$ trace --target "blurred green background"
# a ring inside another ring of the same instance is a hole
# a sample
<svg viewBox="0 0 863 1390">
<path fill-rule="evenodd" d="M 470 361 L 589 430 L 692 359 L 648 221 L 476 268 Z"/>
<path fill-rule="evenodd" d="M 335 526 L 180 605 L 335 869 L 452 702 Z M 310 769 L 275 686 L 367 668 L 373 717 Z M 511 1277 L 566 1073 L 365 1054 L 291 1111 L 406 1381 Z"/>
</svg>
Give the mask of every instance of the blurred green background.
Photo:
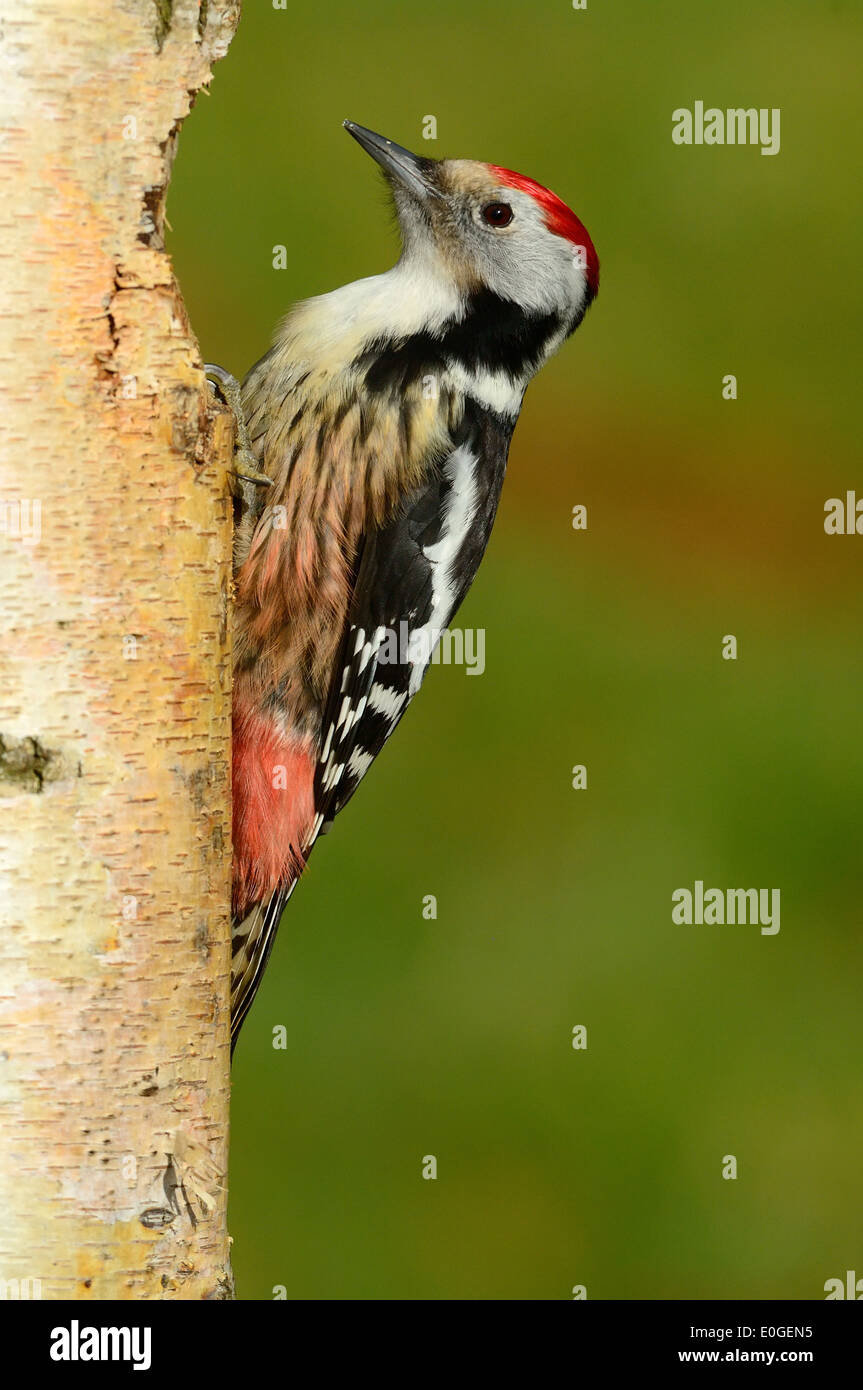
<svg viewBox="0 0 863 1390">
<path fill-rule="evenodd" d="M 584 219 L 602 259 L 602 292 L 580 331 L 527 392 L 494 539 L 458 625 L 486 628 L 486 674 L 436 666 L 408 718 L 311 864 L 285 915 L 275 955 L 235 1057 L 230 1220 L 239 1296 L 314 1298 L 568 1298 L 577 1283 L 593 1298 L 824 1298 L 824 1280 L 862 1269 L 860 1048 L 863 538 L 824 535 L 824 500 L 859 488 L 860 188 L 859 69 L 863 15 L 853 2 L 594 0 L 580 13 L 565 0 L 456 0 L 273 5 L 247 0 L 236 40 L 183 130 L 169 208 L 172 253 L 203 353 L 241 375 L 262 353 L 290 302 L 387 267 L 397 248 L 378 175 L 339 123 L 347 116 L 427 154 L 478 157 L 526 172 L 554 188 Z M 707 105 L 781 107 L 781 153 L 764 158 L 756 147 L 675 147 L 670 113 L 699 99 Z M 671 892 L 700 878 L 712 886 L 781 888 L 781 931 L 671 924 Z M 737 635 L 739 660 L 720 659 L 724 634 Z M 737 374 L 739 399 L 722 400 L 723 374 Z M 587 764 L 588 790 L 571 789 L 573 764 Z M 588 531 L 571 529 L 574 504 L 588 506 Z M 438 142 L 422 142 L 422 118 L 437 117 Z M 571 1049 L 573 1025 L 587 1025 L 588 1050 Z M 723 1155 L 737 1156 L 738 1180 L 721 1179 Z M 423 920 L 423 895 L 437 895 L 438 920 Z M 272 246 L 288 247 L 288 269 L 272 269 Z M 427 1154 L 438 1159 L 437 1181 L 420 1176 Z M 273 1050 L 274 1026 L 287 1028 L 287 1050 Z"/>
</svg>

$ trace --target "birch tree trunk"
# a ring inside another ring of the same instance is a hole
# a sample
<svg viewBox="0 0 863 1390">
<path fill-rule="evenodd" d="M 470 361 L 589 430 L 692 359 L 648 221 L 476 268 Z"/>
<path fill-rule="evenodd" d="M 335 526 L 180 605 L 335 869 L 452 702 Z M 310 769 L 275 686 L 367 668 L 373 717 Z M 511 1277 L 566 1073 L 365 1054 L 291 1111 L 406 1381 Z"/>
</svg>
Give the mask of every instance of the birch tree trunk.
<svg viewBox="0 0 863 1390">
<path fill-rule="evenodd" d="M 228 1298 L 232 1292 L 226 1223 L 229 1074 L 230 656 L 230 416 L 211 405 L 200 357 L 162 241 L 165 195 L 179 125 L 232 37 L 240 6 L 225 0 L 3 0 L 0 24 L 0 923 L 0 1298 Z"/>
</svg>

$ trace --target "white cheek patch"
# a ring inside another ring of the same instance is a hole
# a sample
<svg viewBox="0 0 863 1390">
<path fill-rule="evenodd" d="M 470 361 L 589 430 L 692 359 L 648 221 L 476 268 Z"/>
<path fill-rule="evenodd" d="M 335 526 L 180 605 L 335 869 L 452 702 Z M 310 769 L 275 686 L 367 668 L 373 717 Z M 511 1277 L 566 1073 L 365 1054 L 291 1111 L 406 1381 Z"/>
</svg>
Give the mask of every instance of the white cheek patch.
<svg viewBox="0 0 863 1390">
<path fill-rule="evenodd" d="M 509 228 L 499 233 L 491 232 L 479 243 L 483 275 L 490 287 L 503 297 L 511 299 L 527 310 L 537 312 L 555 312 L 568 319 L 583 309 L 586 296 L 586 248 L 576 248 L 563 237 L 549 230 L 543 211 L 527 192 L 502 186 L 499 198 L 513 206 L 514 218 Z M 576 263 L 579 256 L 583 264 Z"/>
</svg>

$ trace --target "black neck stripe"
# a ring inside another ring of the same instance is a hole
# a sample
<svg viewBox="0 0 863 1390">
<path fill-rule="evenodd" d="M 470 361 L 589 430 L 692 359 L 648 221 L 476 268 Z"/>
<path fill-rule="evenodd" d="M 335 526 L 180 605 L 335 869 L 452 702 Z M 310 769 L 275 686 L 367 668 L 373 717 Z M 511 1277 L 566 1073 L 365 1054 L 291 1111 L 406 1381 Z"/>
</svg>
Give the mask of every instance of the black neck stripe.
<svg viewBox="0 0 863 1390">
<path fill-rule="evenodd" d="M 423 375 L 443 370 L 453 360 L 468 371 L 506 372 L 515 380 L 522 379 L 538 368 L 548 342 L 561 331 L 564 320 L 555 312 L 541 313 L 528 311 L 484 288 L 475 292 L 468 299 L 462 319 L 451 319 L 436 332 L 421 331 L 398 340 L 379 337 L 367 345 L 354 361 L 358 369 L 365 372 L 365 383 L 370 390 L 379 391 L 393 388 L 399 391 Z"/>
</svg>

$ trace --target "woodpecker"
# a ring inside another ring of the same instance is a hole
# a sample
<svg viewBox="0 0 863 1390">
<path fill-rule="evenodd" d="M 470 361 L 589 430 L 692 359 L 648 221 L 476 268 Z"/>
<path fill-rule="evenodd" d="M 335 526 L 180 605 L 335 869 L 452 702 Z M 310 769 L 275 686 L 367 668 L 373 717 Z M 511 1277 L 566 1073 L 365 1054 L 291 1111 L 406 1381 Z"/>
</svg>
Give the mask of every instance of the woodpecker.
<svg viewBox="0 0 863 1390">
<path fill-rule="evenodd" d="M 283 909 L 317 839 L 346 805 L 422 683 L 438 634 L 448 626 L 472 583 L 488 542 L 503 483 L 509 444 L 529 380 L 580 323 L 598 291 L 599 259 L 584 225 L 562 200 L 534 180 L 493 163 L 422 157 L 350 121 L 344 127 L 383 170 L 395 207 L 403 248 L 395 267 L 294 306 L 281 325 L 271 350 L 248 373 L 241 388 L 219 368 L 211 369 L 237 415 L 244 466 L 238 468 L 245 505 L 236 530 L 233 833 L 232 1047 L 260 983 Z M 408 631 L 397 661 L 381 659 L 387 634 Z"/>
</svg>

